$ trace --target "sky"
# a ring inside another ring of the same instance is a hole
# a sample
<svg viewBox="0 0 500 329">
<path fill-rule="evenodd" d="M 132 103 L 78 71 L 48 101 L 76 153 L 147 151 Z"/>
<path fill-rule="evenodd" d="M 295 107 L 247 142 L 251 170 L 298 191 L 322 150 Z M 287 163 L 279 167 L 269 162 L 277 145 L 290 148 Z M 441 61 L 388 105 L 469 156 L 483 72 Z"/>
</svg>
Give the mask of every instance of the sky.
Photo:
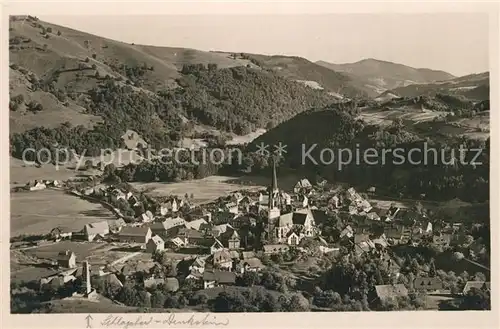
<svg viewBox="0 0 500 329">
<path fill-rule="evenodd" d="M 37 16 L 42 20 L 124 42 L 159 46 L 182 47 L 204 50 L 214 50 L 279 55 L 301 56 L 313 61 L 322 60 L 334 63 L 349 63 L 368 58 L 373 58 L 407 65 L 418 68 L 428 68 L 446 71 L 457 76 L 488 71 L 489 64 L 488 53 L 488 15 L 477 13 L 393 14 L 380 13 L 374 14 L 276 15 L 187 15 L 83 16 Z"/>
</svg>

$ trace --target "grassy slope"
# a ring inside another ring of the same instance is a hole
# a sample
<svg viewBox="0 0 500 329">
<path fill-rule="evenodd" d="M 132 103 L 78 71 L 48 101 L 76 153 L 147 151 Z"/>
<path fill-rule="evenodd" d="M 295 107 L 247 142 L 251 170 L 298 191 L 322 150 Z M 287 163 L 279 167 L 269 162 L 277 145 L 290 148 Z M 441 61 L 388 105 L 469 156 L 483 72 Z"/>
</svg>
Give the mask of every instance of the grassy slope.
<svg viewBox="0 0 500 329">
<path fill-rule="evenodd" d="M 85 59 L 89 58 L 88 66 L 95 64 L 101 76 L 109 75 L 113 77 L 121 76 L 111 66 L 122 63 L 131 66 L 146 64 L 155 67 L 153 71 L 147 71 L 143 88 L 151 91 L 176 86 L 174 79 L 179 77 L 179 70 L 184 64 L 201 63 L 205 64 L 214 63 L 223 68 L 246 65 L 248 61 L 231 59 L 227 54 L 207 52 L 190 49 L 133 45 L 104 38 L 42 21 L 33 22 L 11 21 L 10 38 L 20 38 L 26 41 L 10 50 L 10 64 L 15 64 L 27 70 L 26 74 L 10 69 L 10 96 L 23 95 L 26 103 L 32 100 L 42 104 L 44 110 L 36 114 L 25 111 L 25 105 L 21 105 L 17 112 L 11 112 L 10 124 L 12 132 L 20 132 L 38 126 L 54 127 L 66 121 L 70 121 L 75 125 L 82 124 L 88 126 L 101 120 L 97 117 L 85 113 L 84 103 L 70 100 L 67 106 L 57 100 L 54 95 L 40 90 L 32 91 L 28 77 L 32 72 L 40 79 L 50 79 L 58 69 L 62 72 L 56 84 L 57 88 L 67 87 L 77 92 L 84 92 L 96 86 L 99 81 L 92 76 L 95 70 L 89 70 L 87 75 L 77 79 L 77 68 Z M 37 25 L 52 29 L 47 40 L 41 33 L 42 28 Z M 44 52 L 44 45 L 48 46 Z M 56 35 L 59 30 L 61 35 Z M 94 53 L 96 58 L 91 58 Z"/>
</svg>

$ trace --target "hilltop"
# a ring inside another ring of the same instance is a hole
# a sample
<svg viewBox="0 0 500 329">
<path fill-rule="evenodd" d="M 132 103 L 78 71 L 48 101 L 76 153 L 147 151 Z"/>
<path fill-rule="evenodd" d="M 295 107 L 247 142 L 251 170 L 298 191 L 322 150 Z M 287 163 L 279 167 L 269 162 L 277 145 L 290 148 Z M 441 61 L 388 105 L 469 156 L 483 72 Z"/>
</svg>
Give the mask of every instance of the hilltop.
<svg viewBox="0 0 500 329">
<path fill-rule="evenodd" d="M 365 59 L 354 63 L 336 64 L 323 61 L 315 62 L 320 65 L 332 70 L 343 73 L 350 77 L 352 81 L 356 81 L 356 87 L 365 90 L 369 96 L 374 97 L 388 90 L 408 85 L 438 81 L 447 80 L 455 78 L 452 74 L 442 71 L 423 68 L 415 68 L 401 64 L 373 59 Z"/>
<path fill-rule="evenodd" d="M 305 83 L 309 85 L 315 85 L 319 88 L 324 89 L 336 96 L 338 95 L 350 97 L 364 97 L 368 96 L 362 88 L 358 88 L 358 84 L 356 80 L 343 73 L 337 72 L 331 69 L 310 61 L 304 58 L 291 56 L 271 56 L 252 54 L 242 54 L 242 58 L 250 59 L 251 62 L 265 69 L 275 72 L 279 75 L 287 78 Z"/>
</svg>

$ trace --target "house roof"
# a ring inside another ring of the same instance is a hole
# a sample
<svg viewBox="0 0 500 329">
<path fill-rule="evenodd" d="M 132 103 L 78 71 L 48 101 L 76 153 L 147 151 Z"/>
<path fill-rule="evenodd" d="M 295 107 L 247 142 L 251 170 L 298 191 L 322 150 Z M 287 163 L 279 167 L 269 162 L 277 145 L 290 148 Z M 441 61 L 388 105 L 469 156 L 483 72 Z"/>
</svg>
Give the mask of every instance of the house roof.
<svg viewBox="0 0 500 329">
<path fill-rule="evenodd" d="M 484 286 L 488 290 L 492 289 L 491 288 L 490 282 L 480 281 L 467 281 L 463 290 L 463 294 L 466 294 L 470 289 L 474 288 L 478 289 L 482 289 Z"/>
<path fill-rule="evenodd" d="M 254 258 L 255 256 L 255 252 L 251 251 L 243 251 L 242 254 L 242 258 L 246 260 L 247 259 Z"/>
<path fill-rule="evenodd" d="M 312 187 L 312 185 L 309 181 L 309 180 L 304 178 L 298 181 L 295 186 L 297 188 L 308 188 Z"/>
<path fill-rule="evenodd" d="M 375 288 L 376 293 L 378 298 L 382 301 L 392 298 L 406 296 L 408 295 L 408 291 L 406 287 L 402 284 L 397 284 L 393 285 L 376 285 Z"/>
<path fill-rule="evenodd" d="M 162 222 L 156 222 L 151 225 L 151 229 L 159 231 L 164 230 L 166 231 L 177 226 L 185 225 L 185 223 L 186 223 L 184 219 L 180 217 L 177 217 L 173 218 L 168 218 L 166 219 Z"/>
<path fill-rule="evenodd" d="M 181 228 L 178 233 L 177 235 L 179 236 L 183 236 L 189 238 L 202 238 L 204 237 L 203 233 L 194 229 L 186 228 Z"/>
<path fill-rule="evenodd" d="M 204 267 L 206 262 L 206 257 L 196 257 L 192 262 L 190 266 Z"/>
<path fill-rule="evenodd" d="M 119 233 L 120 236 L 146 236 L 146 235 L 150 229 L 150 228 L 145 226 L 139 227 L 134 227 L 126 226 L 128 227 L 124 227 Z"/>
<path fill-rule="evenodd" d="M 164 243 L 164 241 L 160 236 L 156 235 L 154 236 L 149 240 L 155 243 L 157 245 L 165 244 Z"/>
<path fill-rule="evenodd" d="M 201 218 L 202 219 L 199 219 L 188 222 L 185 223 L 185 226 L 190 229 L 199 230 L 201 225 L 203 224 L 207 224 L 207 222 L 206 220 Z"/>
<path fill-rule="evenodd" d="M 223 245 L 218 239 L 214 238 L 214 242 L 211 247 L 218 248 L 223 248 Z"/>
<path fill-rule="evenodd" d="M 213 263 L 221 263 L 231 261 L 232 259 L 231 253 L 226 249 L 216 251 L 213 255 L 209 256 L 212 257 Z"/>
<path fill-rule="evenodd" d="M 254 257 L 252 258 L 247 259 L 240 261 L 244 264 L 243 265 L 247 264 L 252 268 L 265 268 L 265 266 L 264 266 L 259 258 Z"/>
<path fill-rule="evenodd" d="M 105 221 L 96 222 L 88 224 L 85 225 L 84 229 L 89 235 L 98 234 L 103 234 L 109 231 L 109 226 L 108 221 L 104 220 Z"/>
<path fill-rule="evenodd" d="M 226 271 L 212 270 L 214 271 L 204 271 L 203 276 L 203 280 L 206 281 L 216 281 L 216 282 L 224 284 L 224 283 L 229 284 L 235 283 L 236 279 L 236 274 L 232 272 Z"/>
</svg>

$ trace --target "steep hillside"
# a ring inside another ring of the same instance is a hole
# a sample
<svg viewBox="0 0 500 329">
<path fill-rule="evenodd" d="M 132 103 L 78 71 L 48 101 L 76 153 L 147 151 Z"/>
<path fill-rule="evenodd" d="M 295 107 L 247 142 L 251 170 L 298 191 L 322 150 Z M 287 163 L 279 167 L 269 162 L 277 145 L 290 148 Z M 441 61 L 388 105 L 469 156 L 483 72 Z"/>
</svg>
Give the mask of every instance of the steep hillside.
<svg viewBox="0 0 500 329">
<path fill-rule="evenodd" d="M 325 91 L 314 89 L 258 67 L 249 60 L 222 53 L 203 52 L 194 50 L 131 45 L 102 38 L 29 18 L 25 21 L 12 19 L 10 30 L 10 108 L 11 134 L 12 153 L 17 156 L 27 147 L 52 147 L 56 144 L 70 146 L 78 150 L 86 150 L 93 154 L 103 147 L 115 148 L 124 146 L 122 136 L 128 129 L 136 132 L 155 148 L 170 146 L 196 133 L 196 124 L 203 124 L 225 131 L 243 135 L 260 128 L 268 128 L 312 107 L 323 106 L 336 100 Z"/>
<path fill-rule="evenodd" d="M 489 99 L 489 72 L 479 73 L 456 78 L 446 81 L 424 84 L 417 84 L 396 88 L 386 92 L 380 96 L 382 97 L 388 93 L 394 94 L 401 97 L 414 97 L 424 95 L 432 96 L 438 94 L 442 94 L 463 96 L 472 101 L 481 101 Z"/>
<path fill-rule="evenodd" d="M 376 96 L 387 90 L 418 83 L 427 83 L 437 81 L 448 80 L 455 77 L 447 72 L 427 69 L 419 69 L 400 64 L 373 59 L 366 59 L 354 63 L 338 64 L 329 63 L 324 61 L 318 61 L 317 64 L 338 72 L 341 72 L 349 76 L 356 84 L 357 88 L 363 88 L 372 97 Z"/>
<path fill-rule="evenodd" d="M 350 97 L 359 97 L 366 96 L 364 90 L 358 87 L 356 82 L 346 75 L 314 63 L 300 57 L 282 56 L 271 56 L 252 54 L 240 54 L 241 58 L 248 59 L 253 63 L 264 69 L 273 71 L 286 78 L 311 84 L 318 85 L 322 88 L 330 92 Z"/>
</svg>

